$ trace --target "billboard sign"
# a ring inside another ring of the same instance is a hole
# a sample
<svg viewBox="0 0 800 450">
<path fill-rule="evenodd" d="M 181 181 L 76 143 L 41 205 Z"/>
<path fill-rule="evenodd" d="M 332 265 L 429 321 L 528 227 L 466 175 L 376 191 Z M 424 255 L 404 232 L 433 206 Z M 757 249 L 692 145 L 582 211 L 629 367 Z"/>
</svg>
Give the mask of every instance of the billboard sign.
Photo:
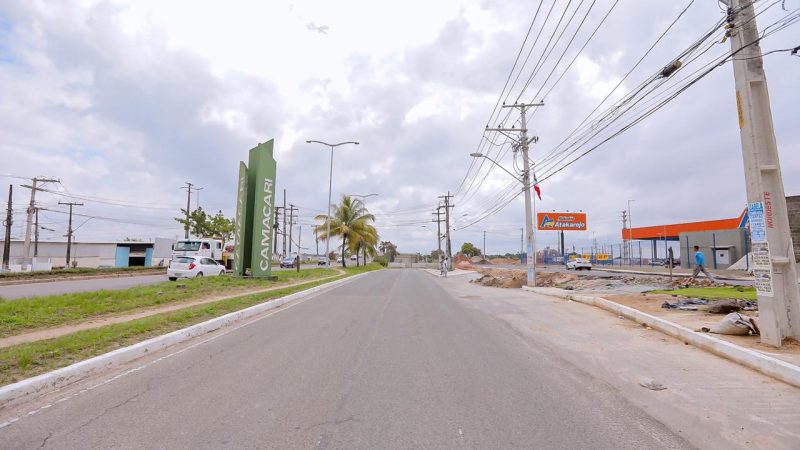
<svg viewBox="0 0 800 450">
<path fill-rule="evenodd" d="M 238 192 L 235 222 L 235 234 L 236 246 L 234 254 L 234 274 L 242 277 L 248 273 L 254 277 L 267 277 L 271 275 L 273 247 L 274 242 L 276 161 L 273 156 L 273 139 L 257 146 L 249 151 L 249 167 L 240 161 L 238 184 Z"/>
<path fill-rule="evenodd" d="M 273 141 L 271 140 L 252 149 L 251 148 L 249 158 L 250 165 L 248 173 L 249 187 L 248 198 L 252 193 L 252 199 L 250 203 L 253 213 L 250 217 L 250 223 L 252 227 L 251 240 L 251 275 L 255 277 L 263 277 L 271 275 L 275 213 L 274 215 L 275 191 L 276 162 L 273 156 Z"/>
<path fill-rule="evenodd" d="M 249 242 L 246 243 L 245 234 L 248 199 L 247 195 L 248 179 L 247 167 L 244 162 L 240 162 L 238 182 L 238 190 L 235 223 L 235 228 L 234 237 L 236 245 L 234 251 L 233 271 L 236 276 L 244 276 L 246 267 L 245 261 L 249 260 L 249 251 L 246 255 L 245 249 L 249 247 Z"/>
<path fill-rule="evenodd" d="M 582 231 L 587 230 L 586 213 L 542 212 L 537 213 L 537 230 Z"/>
</svg>

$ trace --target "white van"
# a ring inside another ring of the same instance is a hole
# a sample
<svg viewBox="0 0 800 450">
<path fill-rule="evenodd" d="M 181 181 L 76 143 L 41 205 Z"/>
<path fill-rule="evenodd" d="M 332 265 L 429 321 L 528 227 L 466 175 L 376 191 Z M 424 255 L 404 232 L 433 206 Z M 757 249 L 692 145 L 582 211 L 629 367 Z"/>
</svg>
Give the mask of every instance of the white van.
<svg viewBox="0 0 800 450">
<path fill-rule="evenodd" d="M 179 239 L 173 246 L 172 259 L 184 256 L 196 256 L 210 258 L 216 261 L 223 261 L 223 245 L 222 241 L 216 239 L 202 238 L 194 239 Z"/>
</svg>

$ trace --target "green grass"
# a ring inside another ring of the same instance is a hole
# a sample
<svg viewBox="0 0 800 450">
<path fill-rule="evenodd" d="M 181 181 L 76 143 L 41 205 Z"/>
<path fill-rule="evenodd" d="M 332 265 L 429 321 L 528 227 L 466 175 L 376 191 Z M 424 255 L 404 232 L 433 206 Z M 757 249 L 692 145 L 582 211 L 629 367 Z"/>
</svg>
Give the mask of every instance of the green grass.
<svg viewBox="0 0 800 450">
<path fill-rule="evenodd" d="M 237 297 L 126 322 L 78 332 L 57 338 L 18 345 L 0 349 L 0 385 L 8 384 L 52 370 L 157 336 L 161 335 L 269 300 L 360 273 L 381 269 L 376 263 L 356 268 L 346 268 L 346 274 L 323 280 L 314 280 L 300 285 L 292 286 L 261 294 L 245 294 Z"/>
<path fill-rule="evenodd" d="M 103 275 L 140 272 L 145 271 L 166 271 L 166 267 L 140 267 L 121 267 L 99 268 L 83 268 L 55 269 L 51 271 L 21 272 L 14 272 L 0 273 L 0 281 L 7 280 L 47 278 L 56 278 L 86 275 Z"/>
<path fill-rule="evenodd" d="M 684 297 L 711 299 L 733 299 L 735 298 L 756 301 L 756 292 L 754 287 L 748 286 L 725 286 L 723 287 L 695 287 L 672 290 L 662 290 L 650 291 L 650 293 L 657 294 L 661 294 L 676 295 Z"/>
<path fill-rule="evenodd" d="M 192 301 L 215 295 L 235 294 L 242 291 L 270 287 L 297 281 L 335 275 L 335 270 L 322 268 L 296 271 L 276 271 L 277 282 L 260 279 L 238 278 L 229 276 L 209 277 L 172 282 L 168 281 L 151 285 L 133 287 L 121 290 L 105 290 L 36 297 L 0 302 L 0 338 L 32 330 L 76 323 L 106 315 L 128 312 L 148 307 Z M 186 289 L 177 289 L 177 285 L 184 285 Z"/>
</svg>

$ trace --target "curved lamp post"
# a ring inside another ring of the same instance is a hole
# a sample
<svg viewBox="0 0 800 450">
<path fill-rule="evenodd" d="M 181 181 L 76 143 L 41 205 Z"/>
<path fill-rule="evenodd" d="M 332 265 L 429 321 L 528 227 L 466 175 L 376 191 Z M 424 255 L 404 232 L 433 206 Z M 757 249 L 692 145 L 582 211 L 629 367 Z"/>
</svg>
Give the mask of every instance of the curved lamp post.
<svg viewBox="0 0 800 450">
<path fill-rule="evenodd" d="M 349 144 L 359 145 L 359 142 L 353 141 L 348 141 L 332 144 L 316 140 L 307 140 L 306 143 L 318 143 L 329 147 L 331 152 L 330 163 L 329 190 L 327 220 L 326 245 L 326 252 L 325 256 L 329 267 L 330 263 L 329 256 L 330 228 L 330 221 L 332 186 L 333 151 L 334 148 L 342 145 Z M 344 255 L 342 255 L 343 259 Z"/>
</svg>

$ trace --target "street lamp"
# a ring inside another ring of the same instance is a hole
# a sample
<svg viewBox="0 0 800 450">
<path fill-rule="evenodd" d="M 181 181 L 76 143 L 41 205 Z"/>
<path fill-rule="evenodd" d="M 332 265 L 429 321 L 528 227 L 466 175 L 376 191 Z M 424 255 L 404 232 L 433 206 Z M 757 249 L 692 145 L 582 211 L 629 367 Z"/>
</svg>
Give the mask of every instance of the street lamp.
<svg viewBox="0 0 800 450">
<path fill-rule="evenodd" d="M 629 241 L 629 264 L 632 260 L 632 253 L 633 249 L 632 240 L 632 227 L 631 206 L 631 202 L 636 201 L 633 199 L 627 199 L 628 211 L 628 219 Z"/>
<path fill-rule="evenodd" d="M 329 190 L 327 220 L 326 245 L 326 252 L 325 257 L 329 267 L 330 263 L 329 259 L 330 225 L 331 218 L 330 213 L 331 209 L 332 183 L 333 153 L 333 149 L 336 147 L 347 144 L 359 145 L 359 142 L 353 141 L 347 141 L 334 144 L 330 144 L 322 141 L 314 140 L 307 140 L 306 143 L 318 143 L 329 147 L 331 152 L 330 163 L 329 186 Z M 342 257 L 344 261 L 344 253 Z"/>
<path fill-rule="evenodd" d="M 525 195 L 525 222 L 526 234 L 528 237 L 527 268 L 527 284 L 530 286 L 535 286 L 536 270 L 535 231 L 532 222 L 533 216 L 535 213 L 535 204 L 533 214 L 531 210 L 530 177 L 528 167 L 527 158 L 525 161 L 525 170 L 521 178 L 508 170 L 490 157 L 481 153 L 470 153 L 470 157 L 481 158 L 486 158 L 495 165 L 500 168 L 522 184 Z"/>
</svg>

